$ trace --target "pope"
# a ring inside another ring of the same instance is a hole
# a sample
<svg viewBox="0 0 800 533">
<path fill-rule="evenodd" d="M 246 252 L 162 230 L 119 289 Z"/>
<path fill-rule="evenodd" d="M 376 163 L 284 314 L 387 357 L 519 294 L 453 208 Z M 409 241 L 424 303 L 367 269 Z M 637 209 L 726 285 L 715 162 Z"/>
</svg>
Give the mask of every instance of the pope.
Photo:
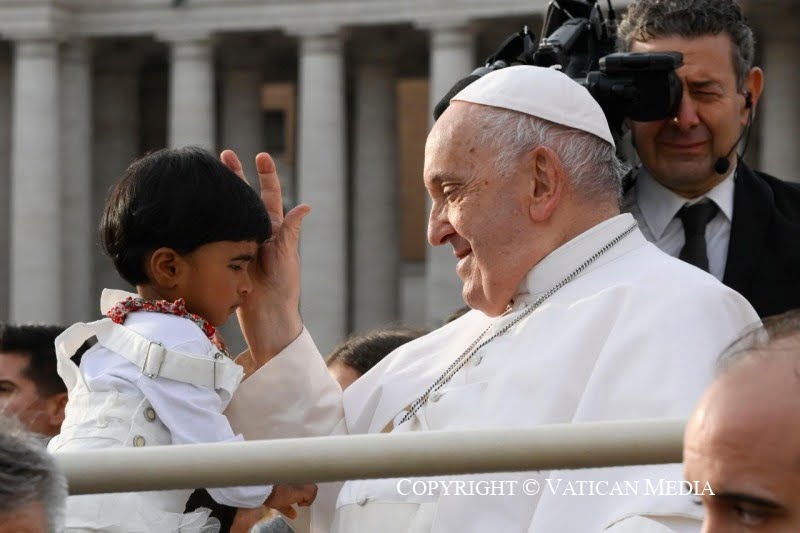
<svg viewBox="0 0 800 533">
<path fill-rule="evenodd" d="M 276 238 L 263 250 L 256 286 L 238 315 L 250 350 L 243 357 L 251 371 L 226 412 L 234 428 L 252 439 L 338 434 L 528 427 L 543 424 L 687 416 L 711 378 L 716 355 L 759 318 L 746 300 L 707 273 L 667 255 L 645 240 L 632 215 L 619 213 L 620 184 L 626 168 L 615 156 L 615 145 L 602 110 L 585 89 L 558 71 L 530 66 L 515 66 L 492 72 L 461 91 L 433 127 L 426 144 L 424 181 L 432 203 L 427 235 L 431 245 L 453 247 L 465 301 L 473 310 L 445 326 L 398 349 L 343 392 L 329 374 L 298 312 L 299 291 L 297 241 L 306 205 L 282 217 L 274 165 L 265 153 L 256 157 L 264 200 L 270 207 Z M 400 491 L 397 480 L 355 480 L 322 489 L 313 510 L 313 531 L 451 532 L 455 531 L 614 532 L 698 531 L 702 512 L 689 498 L 646 492 L 617 495 L 576 496 L 555 491 L 493 495 Z M 557 479 L 565 483 L 623 483 L 683 479 L 679 464 L 572 471 L 457 476 L 454 480 L 504 482 Z M 221 157 L 235 171 L 242 173 L 237 157 L 228 150 Z"/>
</svg>

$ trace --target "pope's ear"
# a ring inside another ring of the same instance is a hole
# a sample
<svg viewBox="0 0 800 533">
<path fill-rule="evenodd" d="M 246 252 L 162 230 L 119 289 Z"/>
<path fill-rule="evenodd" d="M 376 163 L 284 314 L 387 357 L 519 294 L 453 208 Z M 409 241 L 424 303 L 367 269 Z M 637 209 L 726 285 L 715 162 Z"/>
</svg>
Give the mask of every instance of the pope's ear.
<svg viewBox="0 0 800 533">
<path fill-rule="evenodd" d="M 168 289 L 174 288 L 179 282 L 185 268 L 183 258 L 176 252 L 172 249 L 167 247 L 163 247 L 154 251 L 150 256 L 147 262 L 148 268 L 148 277 L 153 283 L 160 287 Z"/>
<path fill-rule="evenodd" d="M 536 222 L 543 222 L 550 218 L 560 202 L 567 177 L 560 159 L 553 150 L 545 146 L 538 146 L 523 157 L 527 158 L 526 165 L 530 172 L 528 193 L 529 205 L 529 217 Z"/>
</svg>

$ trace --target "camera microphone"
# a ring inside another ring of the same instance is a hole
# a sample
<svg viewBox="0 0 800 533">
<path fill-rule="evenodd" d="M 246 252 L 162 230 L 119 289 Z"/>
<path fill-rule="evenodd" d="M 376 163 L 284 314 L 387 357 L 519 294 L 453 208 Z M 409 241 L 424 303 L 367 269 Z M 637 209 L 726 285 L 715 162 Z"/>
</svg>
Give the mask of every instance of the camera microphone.
<svg viewBox="0 0 800 533">
<path fill-rule="evenodd" d="M 749 108 L 749 114 L 747 124 L 729 152 L 723 157 L 717 159 L 714 165 L 714 169 L 717 174 L 724 175 L 727 173 L 730 167 L 730 162 L 729 158 L 736 149 L 746 133 L 749 133 L 750 128 L 753 116 L 752 99 L 750 92 L 745 92 L 745 105 L 748 110 Z"/>
</svg>

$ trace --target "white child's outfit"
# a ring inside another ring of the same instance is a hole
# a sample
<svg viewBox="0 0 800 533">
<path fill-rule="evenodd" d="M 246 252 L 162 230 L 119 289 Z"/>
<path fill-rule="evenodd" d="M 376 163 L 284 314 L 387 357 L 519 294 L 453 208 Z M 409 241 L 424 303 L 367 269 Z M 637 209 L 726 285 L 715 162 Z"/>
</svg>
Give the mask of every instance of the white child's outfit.
<svg viewBox="0 0 800 533">
<path fill-rule="evenodd" d="M 61 433 L 47 445 L 51 452 L 129 446 L 134 447 L 243 440 L 243 436 L 234 434 L 223 412 L 243 376 L 242 368 L 218 350 L 201 327 L 188 318 L 157 312 L 135 311 L 124 316 L 124 326 L 108 318 L 87 324 L 75 324 L 56 339 L 58 370 L 70 393 Z M 166 491 L 70 496 L 67 503 L 66 531 L 96 531 L 128 533 L 175 532 L 187 533 L 215 531 L 214 522 L 208 520 L 210 511 L 205 509 L 183 514 L 191 490 Z M 271 492 L 272 486 L 209 488 L 209 493 L 216 502 L 230 506 L 251 508 L 260 506 Z M 128 298 L 139 299 L 136 294 L 106 289 L 101 297 L 101 308 L 104 314 Z M 79 369 L 71 358 L 84 342 L 95 336 L 98 342 L 84 354 Z"/>
</svg>

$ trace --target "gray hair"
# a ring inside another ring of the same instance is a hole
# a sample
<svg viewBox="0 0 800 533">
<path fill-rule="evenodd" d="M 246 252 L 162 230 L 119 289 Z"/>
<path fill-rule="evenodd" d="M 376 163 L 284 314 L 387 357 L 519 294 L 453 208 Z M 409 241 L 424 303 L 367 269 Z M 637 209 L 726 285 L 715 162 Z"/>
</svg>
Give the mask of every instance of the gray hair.
<svg viewBox="0 0 800 533">
<path fill-rule="evenodd" d="M 58 469 L 53 458 L 47 451 L 42 441 L 38 437 L 24 429 L 19 423 L 10 418 L 0 416 L 0 520 L 26 505 L 39 502 L 47 514 L 48 530 L 54 533 L 62 528 L 63 515 L 67 494 L 67 486 L 65 478 Z"/>
<path fill-rule="evenodd" d="M 510 110 L 485 106 L 481 106 L 475 118 L 479 139 L 482 144 L 494 147 L 497 151 L 494 164 L 501 176 L 510 173 L 519 163 L 523 155 L 539 146 L 546 146 L 557 154 L 576 191 L 585 199 L 591 201 L 620 201 L 622 180 L 630 168 L 616 156 L 614 148 L 610 143 L 592 134 L 557 124 L 546 120 Z"/>
<path fill-rule="evenodd" d="M 625 52 L 630 51 L 634 41 L 645 42 L 653 38 L 672 36 L 691 38 L 725 33 L 730 37 L 732 44 L 732 60 L 739 90 L 743 89 L 745 79 L 752 67 L 754 59 L 755 41 L 752 29 L 747 25 L 741 10 L 732 0 L 635 0 L 628 8 L 627 14 L 619 26 L 618 37 L 618 49 Z"/>
<path fill-rule="evenodd" d="M 753 327 L 730 345 L 720 356 L 717 362 L 717 375 L 723 375 L 742 362 L 757 359 L 769 359 L 780 356 L 789 356 L 800 360 L 800 309 L 764 319 L 763 324 L 759 324 Z"/>
</svg>

